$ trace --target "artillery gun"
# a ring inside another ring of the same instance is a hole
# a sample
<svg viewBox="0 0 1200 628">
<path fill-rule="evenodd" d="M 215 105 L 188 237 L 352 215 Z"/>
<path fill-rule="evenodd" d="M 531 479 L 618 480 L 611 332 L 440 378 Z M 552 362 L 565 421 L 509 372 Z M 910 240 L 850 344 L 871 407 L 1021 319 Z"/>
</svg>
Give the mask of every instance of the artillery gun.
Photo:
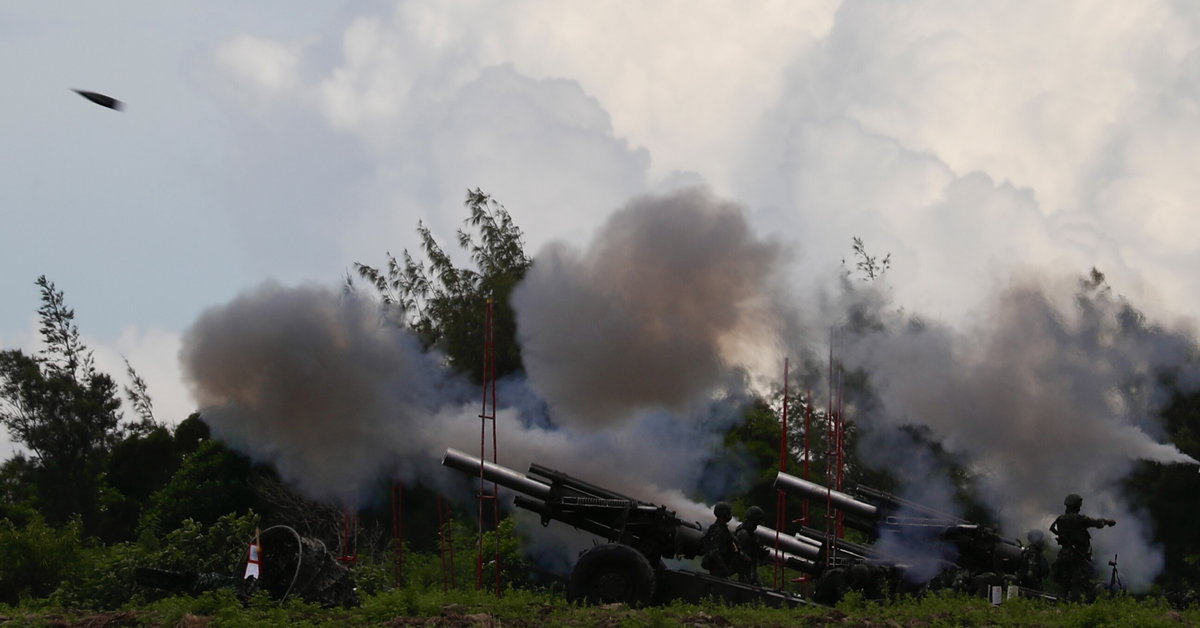
<svg viewBox="0 0 1200 628">
<path fill-rule="evenodd" d="M 702 553 L 702 525 L 679 518 L 673 510 L 616 492 L 535 463 L 529 466 L 529 475 L 448 448 L 441 464 L 516 492 L 513 505 L 539 515 L 544 526 L 555 520 L 596 536 L 607 541 L 582 552 L 569 577 L 567 593 L 570 600 L 591 603 L 624 602 L 636 607 L 676 600 L 696 602 L 716 597 L 730 603 L 754 602 L 774 606 L 793 606 L 809 602 L 788 592 L 755 586 L 682 568 L 668 567 L 663 559 L 690 559 Z M 777 547 L 775 530 L 760 526 L 755 533 L 771 551 L 772 558 L 794 569 L 814 574 L 820 571 L 816 561 L 821 547 L 810 541 L 780 533 Z"/>
<path fill-rule="evenodd" d="M 953 588 L 983 595 L 996 586 L 1013 587 L 1023 596 L 1051 598 L 1040 590 L 1016 585 L 1016 575 L 1035 549 L 1022 546 L 1018 541 L 1000 536 L 996 530 L 863 485 L 856 487 L 853 495 L 835 490 L 779 471 L 774 487 L 792 495 L 827 503 L 833 511 L 842 512 L 845 525 L 866 534 L 873 544 L 867 546 L 829 538 L 823 533 L 806 527 L 799 534 L 822 544 L 818 562 L 823 566 L 817 588 L 822 589 L 821 580 L 829 581 L 817 599 L 824 602 L 834 602 L 851 587 L 845 572 L 861 565 L 886 572 L 895 592 L 912 592 L 927 588 Z"/>
</svg>

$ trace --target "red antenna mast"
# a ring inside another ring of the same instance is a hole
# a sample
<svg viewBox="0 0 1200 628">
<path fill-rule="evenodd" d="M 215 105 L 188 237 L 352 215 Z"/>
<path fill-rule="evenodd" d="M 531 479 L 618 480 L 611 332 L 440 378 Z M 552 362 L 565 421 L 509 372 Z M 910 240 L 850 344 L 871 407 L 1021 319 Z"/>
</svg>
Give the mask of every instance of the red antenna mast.
<svg viewBox="0 0 1200 628">
<path fill-rule="evenodd" d="M 842 369 L 834 361 L 834 335 L 831 329 L 830 338 L 828 376 L 829 390 L 826 421 L 826 483 L 827 491 L 825 521 L 825 540 L 827 549 L 835 546 L 836 540 L 844 537 L 844 514 L 839 510 L 835 512 L 832 499 L 832 491 L 844 491 L 844 437 Z M 826 567 L 833 567 L 836 552 L 829 550 L 826 554 Z"/>
<path fill-rule="evenodd" d="M 492 481 L 490 492 L 486 488 L 484 476 L 484 462 L 488 460 L 487 451 L 487 440 L 488 424 L 491 424 L 491 462 L 498 465 L 496 414 L 495 342 L 494 333 L 494 302 L 490 297 L 487 301 L 484 335 L 484 358 L 482 408 L 479 416 L 481 420 L 480 455 L 479 518 L 478 522 L 477 589 L 483 589 L 484 537 L 486 504 L 491 503 L 491 525 L 496 534 L 493 552 L 494 576 L 494 589 L 496 595 L 500 595 L 499 519 L 498 484 Z"/>
<path fill-rule="evenodd" d="M 341 545 L 341 554 L 338 560 L 343 563 L 349 566 L 354 566 L 357 562 L 357 548 L 358 518 L 356 513 L 351 506 L 343 506 Z"/>
<path fill-rule="evenodd" d="M 392 536 L 394 559 L 394 578 L 397 586 L 401 588 L 404 584 L 403 564 L 404 560 L 404 538 L 403 515 L 403 483 L 394 480 L 391 489 L 392 525 Z"/>
<path fill-rule="evenodd" d="M 788 408 L 789 404 L 788 389 L 788 379 L 789 361 L 785 357 L 783 384 L 783 407 L 781 415 L 781 427 L 779 465 L 779 472 L 787 472 L 788 432 Z M 780 550 L 779 541 L 781 532 L 788 523 L 786 512 L 787 494 L 781 489 L 777 489 L 775 550 Z M 784 566 L 782 561 L 775 561 L 773 576 L 774 587 L 778 589 L 784 574 Z"/>
<path fill-rule="evenodd" d="M 804 436 L 803 479 L 810 480 L 810 470 L 811 452 L 810 441 L 812 418 L 812 396 L 811 391 L 806 393 L 805 402 L 805 419 Z M 806 494 L 803 500 L 802 505 L 801 525 L 808 526 L 810 522 L 810 512 L 809 514 L 810 501 Z"/>
<path fill-rule="evenodd" d="M 454 571 L 455 561 L 451 512 L 449 505 L 445 503 L 439 493 L 436 498 L 436 507 L 438 519 L 438 543 L 442 572 L 443 592 L 455 588 L 455 576 Z"/>
</svg>

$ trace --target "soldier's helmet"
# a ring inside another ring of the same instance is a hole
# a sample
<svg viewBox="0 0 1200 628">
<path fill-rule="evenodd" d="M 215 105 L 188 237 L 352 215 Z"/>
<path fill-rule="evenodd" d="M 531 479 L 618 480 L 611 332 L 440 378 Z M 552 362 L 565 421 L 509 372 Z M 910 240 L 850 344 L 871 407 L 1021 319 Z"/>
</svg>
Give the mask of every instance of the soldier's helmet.
<svg viewBox="0 0 1200 628">
<path fill-rule="evenodd" d="M 730 517 L 732 514 L 732 508 L 727 502 L 718 502 L 714 507 L 713 512 L 715 516 L 719 518 Z"/>
<path fill-rule="evenodd" d="M 761 524 L 763 521 L 765 516 L 763 510 L 757 506 L 750 506 L 745 513 L 745 518 L 748 523 Z"/>
<path fill-rule="evenodd" d="M 1083 501 L 1081 496 L 1072 492 L 1066 496 L 1064 500 L 1064 505 L 1070 509 L 1077 509 L 1081 507 Z"/>
<path fill-rule="evenodd" d="M 1030 530 L 1027 535 L 1029 544 L 1032 545 L 1036 545 L 1042 543 L 1044 539 L 1044 534 L 1039 530 Z"/>
</svg>

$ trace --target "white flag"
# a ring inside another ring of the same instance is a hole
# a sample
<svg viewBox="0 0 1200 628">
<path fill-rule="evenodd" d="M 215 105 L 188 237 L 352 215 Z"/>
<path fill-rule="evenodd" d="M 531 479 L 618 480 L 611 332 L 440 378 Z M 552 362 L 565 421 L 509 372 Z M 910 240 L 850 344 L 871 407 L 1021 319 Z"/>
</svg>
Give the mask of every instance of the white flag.
<svg viewBox="0 0 1200 628">
<path fill-rule="evenodd" d="M 247 563 L 244 576 L 244 580 L 251 577 L 260 578 L 260 568 L 261 562 L 259 545 L 253 541 L 249 546 Z"/>
</svg>

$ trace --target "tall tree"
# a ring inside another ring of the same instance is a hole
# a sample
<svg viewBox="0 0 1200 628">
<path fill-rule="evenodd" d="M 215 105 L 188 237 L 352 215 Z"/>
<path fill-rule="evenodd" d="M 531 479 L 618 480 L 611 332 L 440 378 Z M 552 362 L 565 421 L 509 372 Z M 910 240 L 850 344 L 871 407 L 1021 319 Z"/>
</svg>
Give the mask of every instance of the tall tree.
<svg viewBox="0 0 1200 628">
<path fill-rule="evenodd" d="M 107 375 L 95 370 L 91 351 L 83 344 L 74 321 L 74 311 L 66 306 L 62 292 L 43 276 L 36 281 L 41 291 L 40 330 L 44 346 L 36 356 L 30 356 L 17 349 L 0 352 L 0 420 L 14 441 L 28 448 L 39 503 L 49 521 L 60 524 L 74 515 L 82 516 L 85 527 L 94 522 L 107 455 L 117 438 L 120 402 L 115 382 Z"/>
<path fill-rule="evenodd" d="M 493 300 L 497 376 L 522 370 L 521 358 L 515 339 L 515 317 L 509 304 L 509 296 L 532 262 L 523 249 L 523 236 L 506 209 L 489 195 L 477 188 L 468 191 L 465 204 L 470 213 L 465 222 L 469 228 L 457 231 L 458 246 L 468 253 L 474 268 L 457 266 L 424 225 L 419 223 L 417 228 L 425 258 L 422 262 L 405 250 L 400 261 L 389 253 L 386 271 L 360 263 L 355 264 L 356 272 L 376 289 L 384 303 L 398 312 L 404 324 L 418 334 L 425 344 L 443 350 L 451 367 L 481 380 L 486 304 L 489 298 Z"/>
</svg>

